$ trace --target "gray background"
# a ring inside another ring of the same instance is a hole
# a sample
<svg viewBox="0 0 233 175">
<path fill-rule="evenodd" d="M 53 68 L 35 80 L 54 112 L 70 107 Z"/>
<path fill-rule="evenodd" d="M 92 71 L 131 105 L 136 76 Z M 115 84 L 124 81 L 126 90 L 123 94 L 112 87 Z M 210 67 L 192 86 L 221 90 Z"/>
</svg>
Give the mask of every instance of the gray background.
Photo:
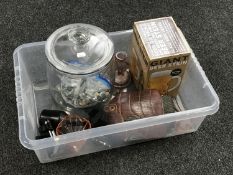
<svg viewBox="0 0 233 175">
<path fill-rule="evenodd" d="M 201 1 L 187 0 L 133 1 L 129 0 L 125 1 L 63 1 L 52 0 L 22 1 L 6 1 L 0 0 L 0 100 L 0 173 L 4 174 L 124 174 L 231 174 L 233 170 L 233 148 L 232 93 L 232 73 L 233 35 L 232 31 L 233 19 L 233 3 L 229 1 Z M 110 150 L 51 163 L 47 164 L 40 164 L 34 152 L 26 149 L 19 143 L 18 134 L 17 112 L 15 99 L 14 78 L 12 55 L 15 48 L 24 43 L 46 40 L 51 33 L 56 29 L 67 24 L 81 22 L 96 25 L 107 31 L 125 30 L 131 28 L 133 21 L 161 17 L 163 16 L 173 16 L 178 25 L 182 30 L 193 50 L 198 58 L 210 81 L 220 97 L 221 105 L 219 112 L 213 116 L 209 116 L 203 123 L 200 129 L 195 133 L 152 141 L 122 148 Z"/>
</svg>

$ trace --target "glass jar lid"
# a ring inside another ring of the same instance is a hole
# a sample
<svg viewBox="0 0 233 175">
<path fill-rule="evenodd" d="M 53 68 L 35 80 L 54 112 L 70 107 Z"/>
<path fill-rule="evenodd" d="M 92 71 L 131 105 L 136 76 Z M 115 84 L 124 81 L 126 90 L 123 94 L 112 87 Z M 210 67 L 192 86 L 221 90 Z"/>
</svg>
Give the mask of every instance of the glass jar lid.
<svg viewBox="0 0 233 175">
<path fill-rule="evenodd" d="M 60 28 L 55 31 L 48 39 L 46 43 L 45 50 L 47 57 L 49 62 L 59 70 L 67 73 L 74 74 L 80 74 L 82 75 L 92 73 L 100 70 L 107 65 L 110 61 L 114 52 L 114 48 L 113 43 L 105 31 L 95 26 L 87 24 L 78 23 L 74 24 L 71 24 Z"/>
</svg>

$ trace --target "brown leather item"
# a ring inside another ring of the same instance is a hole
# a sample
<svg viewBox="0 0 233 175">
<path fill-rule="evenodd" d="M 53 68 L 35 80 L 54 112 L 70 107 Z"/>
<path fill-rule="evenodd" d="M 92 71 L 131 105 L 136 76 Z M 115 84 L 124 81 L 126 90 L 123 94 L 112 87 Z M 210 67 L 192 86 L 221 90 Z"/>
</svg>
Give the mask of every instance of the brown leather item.
<svg viewBox="0 0 233 175">
<path fill-rule="evenodd" d="M 140 91 L 126 92 L 121 92 L 116 96 L 106 105 L 105 104 L 104 111 L 105 111 L 107 116 L 106 116 L 108 123 L 112 124 L 116 123 L 120 123 L 126 121 L 143 118 L 160 115 L 163 114 L 163 105 L 161 96 L 157 90 L 151 90 L 147 89 L 147 90 Z"/>
</svg>

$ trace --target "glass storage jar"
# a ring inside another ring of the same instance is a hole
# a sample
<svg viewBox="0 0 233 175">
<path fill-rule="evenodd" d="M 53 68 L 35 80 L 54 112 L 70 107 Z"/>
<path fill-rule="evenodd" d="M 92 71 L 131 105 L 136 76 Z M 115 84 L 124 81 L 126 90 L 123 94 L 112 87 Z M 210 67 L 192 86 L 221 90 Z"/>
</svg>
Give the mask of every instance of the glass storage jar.
<svg viewBox="0 0 233 175">
<path fill-rule="evenodd" d="M 46 43 L 45 49 L 48 60 L 47 70 L 48 82 L 51 93 L 55 101 L 64 107 L 79 108 L 83 108 L 93 106 L 98 103 L 105 102 L 111 97 L 112 87 L 112 83 L 114 80 L 114 65 L 112 59 L 114 51 L 113 43 L 106 32 L 95 26 L 87 24 L 78 23 L 76 24 L 71 24 L 58 29 L 49 37 Z"/>
</svg>

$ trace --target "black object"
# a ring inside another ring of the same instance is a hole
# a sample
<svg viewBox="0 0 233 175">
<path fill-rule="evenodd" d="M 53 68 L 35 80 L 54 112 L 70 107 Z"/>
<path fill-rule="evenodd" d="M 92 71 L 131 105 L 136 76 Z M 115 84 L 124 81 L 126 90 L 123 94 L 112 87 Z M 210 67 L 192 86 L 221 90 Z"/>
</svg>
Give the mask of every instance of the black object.
<svg viewBox="0 0 233 175">
<path fill-rule="evenodd" d="M 40 125 L 38 130 L 39 130 L 40 135 L 35 137 L 37 138 L 36 139 L 46 138 L 47 137 L 51 137 L 55 136 L 54 128 L 53 127 L 50 121 L 51 120 L 45 120 L 43 121 L 45 122 Z"/>
<path fill-rule="evenodd" d="M 51 123 L 53 129 L 56 129 L 56 127 L 63 117 L 67 115 L 67 113 L 63 111 L 57 110 L 48 110 L 46 109 L 42 111 L 39 118 L 39 123 L 41 127 L 44 127 L 45 121 L 48 121 L 48 119 Z"/>
<path fill-rule="evenodd" d="M 35 137 L 37 138 L 35 139 L 41 139 L 49 137 L 55 136 L 55 132 L 56 128 L 59 123 L 64 117 L 68 115 L 66 112 L 58 110 L 49 110 L 45 109 L 40 113 L 39 122 L 39 128 L 38 128 L 40 135 Z"/>
<path fill-rule="evenodd" d="M 47 132 L 43 133 L 39 133 L 41 134 L 35 137 L 36 140 L 50 137 L 50 136 L 49 132 L 45 133 Z"/>
<path fill-rule="evenodd" d="M 109 123 L 105 122 L 104 116 L 103 105 L 101 104 L 99 104 L 86 110 L 87 114 L 88 113 L 90 117 L 89 121 L 90 120 L 92 128 L 104 126 L 108 124 Z"/>
<path fill-rule="evenodd" d="M 39 135 L 35 137 L 37 138 L 35 139 L 41 139 L 55 136 L 55 132 L 57 127 L 59 124 L 65 117 L 70 116 L 66 112 L 59 110 L 51 110 L 45 109 L 41 111 L 39 119 L 39 128 L 38 126 Z M 86 110 L 81 110 L 79 109 L 71 112 L 73 113 L 71 114 L 75 114 L 79 115 L 85 119 L 90 120 L 91 126 L 94 127 L 98 127 L 107 125 L 107 123 L 103 118 L 104 116 L 103 107 L 99 105 L 96 105 L 96 106 L 88 108 L 84 109 Z"/>
</svg>

